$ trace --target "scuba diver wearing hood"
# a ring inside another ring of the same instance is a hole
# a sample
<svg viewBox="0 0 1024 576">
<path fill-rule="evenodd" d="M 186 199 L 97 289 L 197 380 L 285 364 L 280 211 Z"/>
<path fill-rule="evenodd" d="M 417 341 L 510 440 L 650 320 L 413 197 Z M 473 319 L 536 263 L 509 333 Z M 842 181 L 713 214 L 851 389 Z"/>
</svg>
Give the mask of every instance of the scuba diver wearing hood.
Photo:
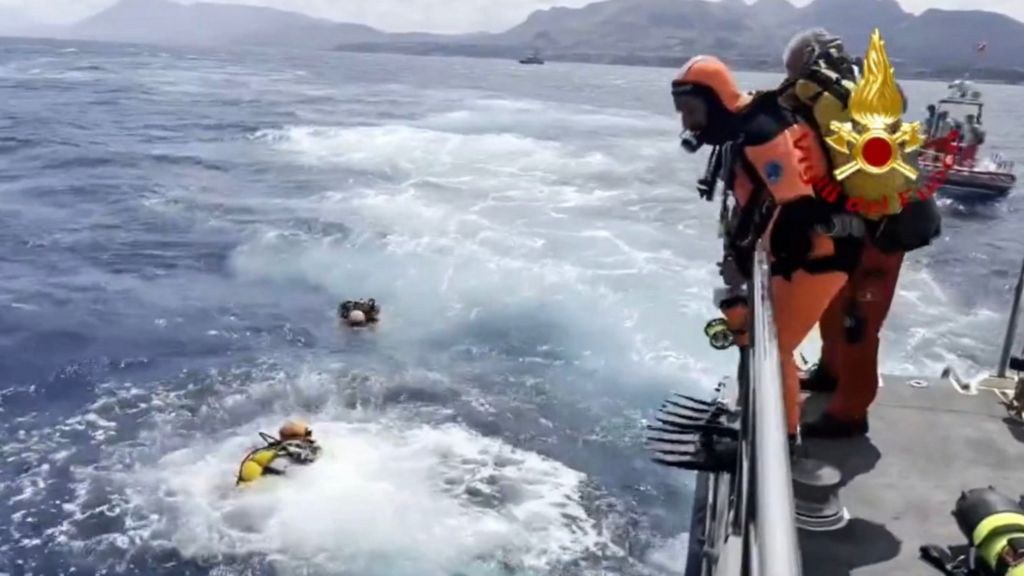
<svg viewBox="0 0 1024 576">
<path fill-rule="evenodd" d="M 702 197 L 712 201 L 718 180 L 723 182 L 722 222 L 725 245 L 722 274 L 730 291 L 718 302 L 739 345 L 746 346 L 747 307 L 741 284 L 751 275 L 753 255 L 758 240 L 767 236 L 772 268 L 771 299 L 778 332 L 788 430 L 792 441 L 797 435 L 800 418 L 800 388 L 794 352 L 822 315 L 829 303 L 846 282 L 848 273 L 857 266 L 861 245 L 859 239 L 838 234 L 833 207 L 816 196 L 809 171 L 825 172 L 828 168 L 818 156 L 809 167 L 801 161 L 799 141 L 810 137 L 810 128 L 782 106 L 777 98 L 755 98 L 740 92 L 727 65 L 712 56 L 696 56 L 685 64 L 672 82 L 673 99 L 684 128 L 682 146 L 691 153 L 706 145 L 714 146 L 705 176 L 697 185 Z M 735 200 L 731 209 L 727 207 L 730 196 Z"/>
<path fill-rule="evenodd" d="M 824 177 L 835 184 L 815 187 L 820 195 L 831 195 L 836 205 L 846 205 L 852 198 L 866 206 L 881 206 L 885 208 L 874 212 L 847 210 L 846 218 L 856 218 L 863 231 L 863 247 L 859 265 L 851 273 L 847 283 L 833 300 L 820 321 L 822 343 L 819 363 L 800 384 L 803 389 L 816 392 L 833 392 L 829 405 L 821 417 L 802 426 L 801 432 L 804 437 L 846 437 L 866 434 L 868 430 L 867 414 L 878 390 L 878 356 L 881 331 L 893 300 L 905 253 L 928 245 L 941 233 L 941 218 L 934 198 L 910 194 L 908 203 L 892 201 L 903 190 L 921 188 L 917 183 L 895 170 L 879 174 L 862 172 L 851 175 L 840 183 L 829 177 L 832 167 L 843 165 L 853 158 L 826 145 L 825 138 L 832 135 L 829 126 L 835 122 L 848 122 L 852 119 L 849 103 L 860 76 L 838 37 L 818 28 L 801 32 L 793 37 L 782 56 L 788 77 L 777 91 L 783 104 L 806 124 L 816 129 L 804 153 L 814 158 L 812 165 L 826 167 L 824 174 L 812 174 L 814 183 Z M 933 105 L 929 121 L 934 125 L 937 119 Z M 900 89 L 905 114 L 907 105 L 906 97 Z"/>
</svg>

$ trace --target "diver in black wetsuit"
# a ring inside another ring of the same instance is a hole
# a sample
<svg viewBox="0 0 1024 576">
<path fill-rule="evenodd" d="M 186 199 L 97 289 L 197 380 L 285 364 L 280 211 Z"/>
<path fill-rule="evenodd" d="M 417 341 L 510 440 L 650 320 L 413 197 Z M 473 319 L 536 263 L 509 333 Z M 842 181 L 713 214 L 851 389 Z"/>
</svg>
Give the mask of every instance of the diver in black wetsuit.
<svg viewBox="0 0 1024 576">
<path fill-rule="evenodd" d="M 362 300 L 354 301 L 349 300 L 341 303 L 338 308 L 338 316 L 341 321 L 353 327 L 358 327 L 378 323 L 381 310 L 375 299 L 371 298 L 365 301 Z"/>
</svg>

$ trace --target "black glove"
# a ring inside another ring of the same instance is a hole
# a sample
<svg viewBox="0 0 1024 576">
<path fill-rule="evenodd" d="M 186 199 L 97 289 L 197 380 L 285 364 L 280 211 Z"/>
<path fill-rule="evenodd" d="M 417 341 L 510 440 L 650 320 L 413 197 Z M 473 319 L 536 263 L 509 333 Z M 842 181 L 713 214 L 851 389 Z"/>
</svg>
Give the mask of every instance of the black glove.
<svg viewBox="0 0 1024 576">
<path fill-rule="evenodd" d="M 779 206 L 778 213 L 771 232 L 770 243 L 772 254 L 778 263 L 798 266 L 807 260 L 813 247 L 812 237 L 817 226 L 827 226 L 831 220 L 828 207 L 824 202 L 812 197 L 803 197 Z"/>
</svg>

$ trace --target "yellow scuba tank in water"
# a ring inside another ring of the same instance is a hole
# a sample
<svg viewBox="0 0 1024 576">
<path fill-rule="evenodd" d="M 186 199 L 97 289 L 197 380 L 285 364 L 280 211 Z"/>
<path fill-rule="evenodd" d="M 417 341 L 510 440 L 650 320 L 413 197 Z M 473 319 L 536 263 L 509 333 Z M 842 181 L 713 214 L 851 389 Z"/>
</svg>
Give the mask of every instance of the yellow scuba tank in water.
<svg viewBox="0 0 1024 576">
<path fill-rule="evenodd" d="M 247 455 L 240 466 L 239 472 L 236 484 L 240 485 L 252 482 L 262 477 L 266 468 L 278 457 L 278 452 L 277 448 L 268 446 L 263 448 L 257 449 Z"/>
<path fill-rule="evenodd" d="M 965 491 L 958 500 L 953 514 L 961 530 L 970 542 L 976 561 L 980 561 L 993 576 L 1024 576 L 1024 512 L 1019 503 L 998 492 L 991 487 Z"/>
<path fill-rule="evenodd" d="M 240 465 L 238 475 L 236 479 L 236 485 L 247 485 L 269 474 L 278 475 L 284 474 L 284 470 L 272 465 L 278 458 L 284 458 L 286 462 L 301 464 L 309 464 L 315 462 L 321 454 L 321 447 L 312 438 L 312 431 L 303 424 L 290 423 L 286 425 L 302 426 L 298 429 L 305 432 L 297 435 L 293 433 L 287 440 L 281 440 L 262 432 L 258 433 L 267 445 L 257 448 L 247 454 Z M 282 438 L 285 432 L 292 429 L 282 428 Z"/>
</svg>

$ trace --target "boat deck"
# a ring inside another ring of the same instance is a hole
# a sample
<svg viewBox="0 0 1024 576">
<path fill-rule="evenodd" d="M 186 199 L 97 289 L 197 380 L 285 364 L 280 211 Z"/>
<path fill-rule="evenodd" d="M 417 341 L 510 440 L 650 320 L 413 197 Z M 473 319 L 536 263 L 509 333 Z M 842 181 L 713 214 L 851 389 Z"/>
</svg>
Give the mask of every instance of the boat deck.
<svg viewBox="0 0 1024 576">
<path fill-rule="evenodd" d="M 994 390 L 982 390 L 976 395 L 964 395 L 950 382 L 936 379 L 926 380 L 927 387 L 913 387 L 906 378 L 886 377 L 870 415 L 870 435 L 858 440 L 808 440 L 808 455 L 840 468 L 844 484 L 839 498 L 852 516 L 847 526 L 837 531 L 820 533 L 799 531 L 804 576 L 936 576 L 941 573 L 919 558 L 919 547 L 924 544 L 961 545 L 966 543 L 950 513 L 962 490 L 990 486 L 1015 499 L 1024 491 L 1024 476 L 1020 464 L 1024 451 L 1024 429 L 1008 417 Z M 809 397 L 805 414 L 812 418 L 827 398 Z"/>
</svg>

